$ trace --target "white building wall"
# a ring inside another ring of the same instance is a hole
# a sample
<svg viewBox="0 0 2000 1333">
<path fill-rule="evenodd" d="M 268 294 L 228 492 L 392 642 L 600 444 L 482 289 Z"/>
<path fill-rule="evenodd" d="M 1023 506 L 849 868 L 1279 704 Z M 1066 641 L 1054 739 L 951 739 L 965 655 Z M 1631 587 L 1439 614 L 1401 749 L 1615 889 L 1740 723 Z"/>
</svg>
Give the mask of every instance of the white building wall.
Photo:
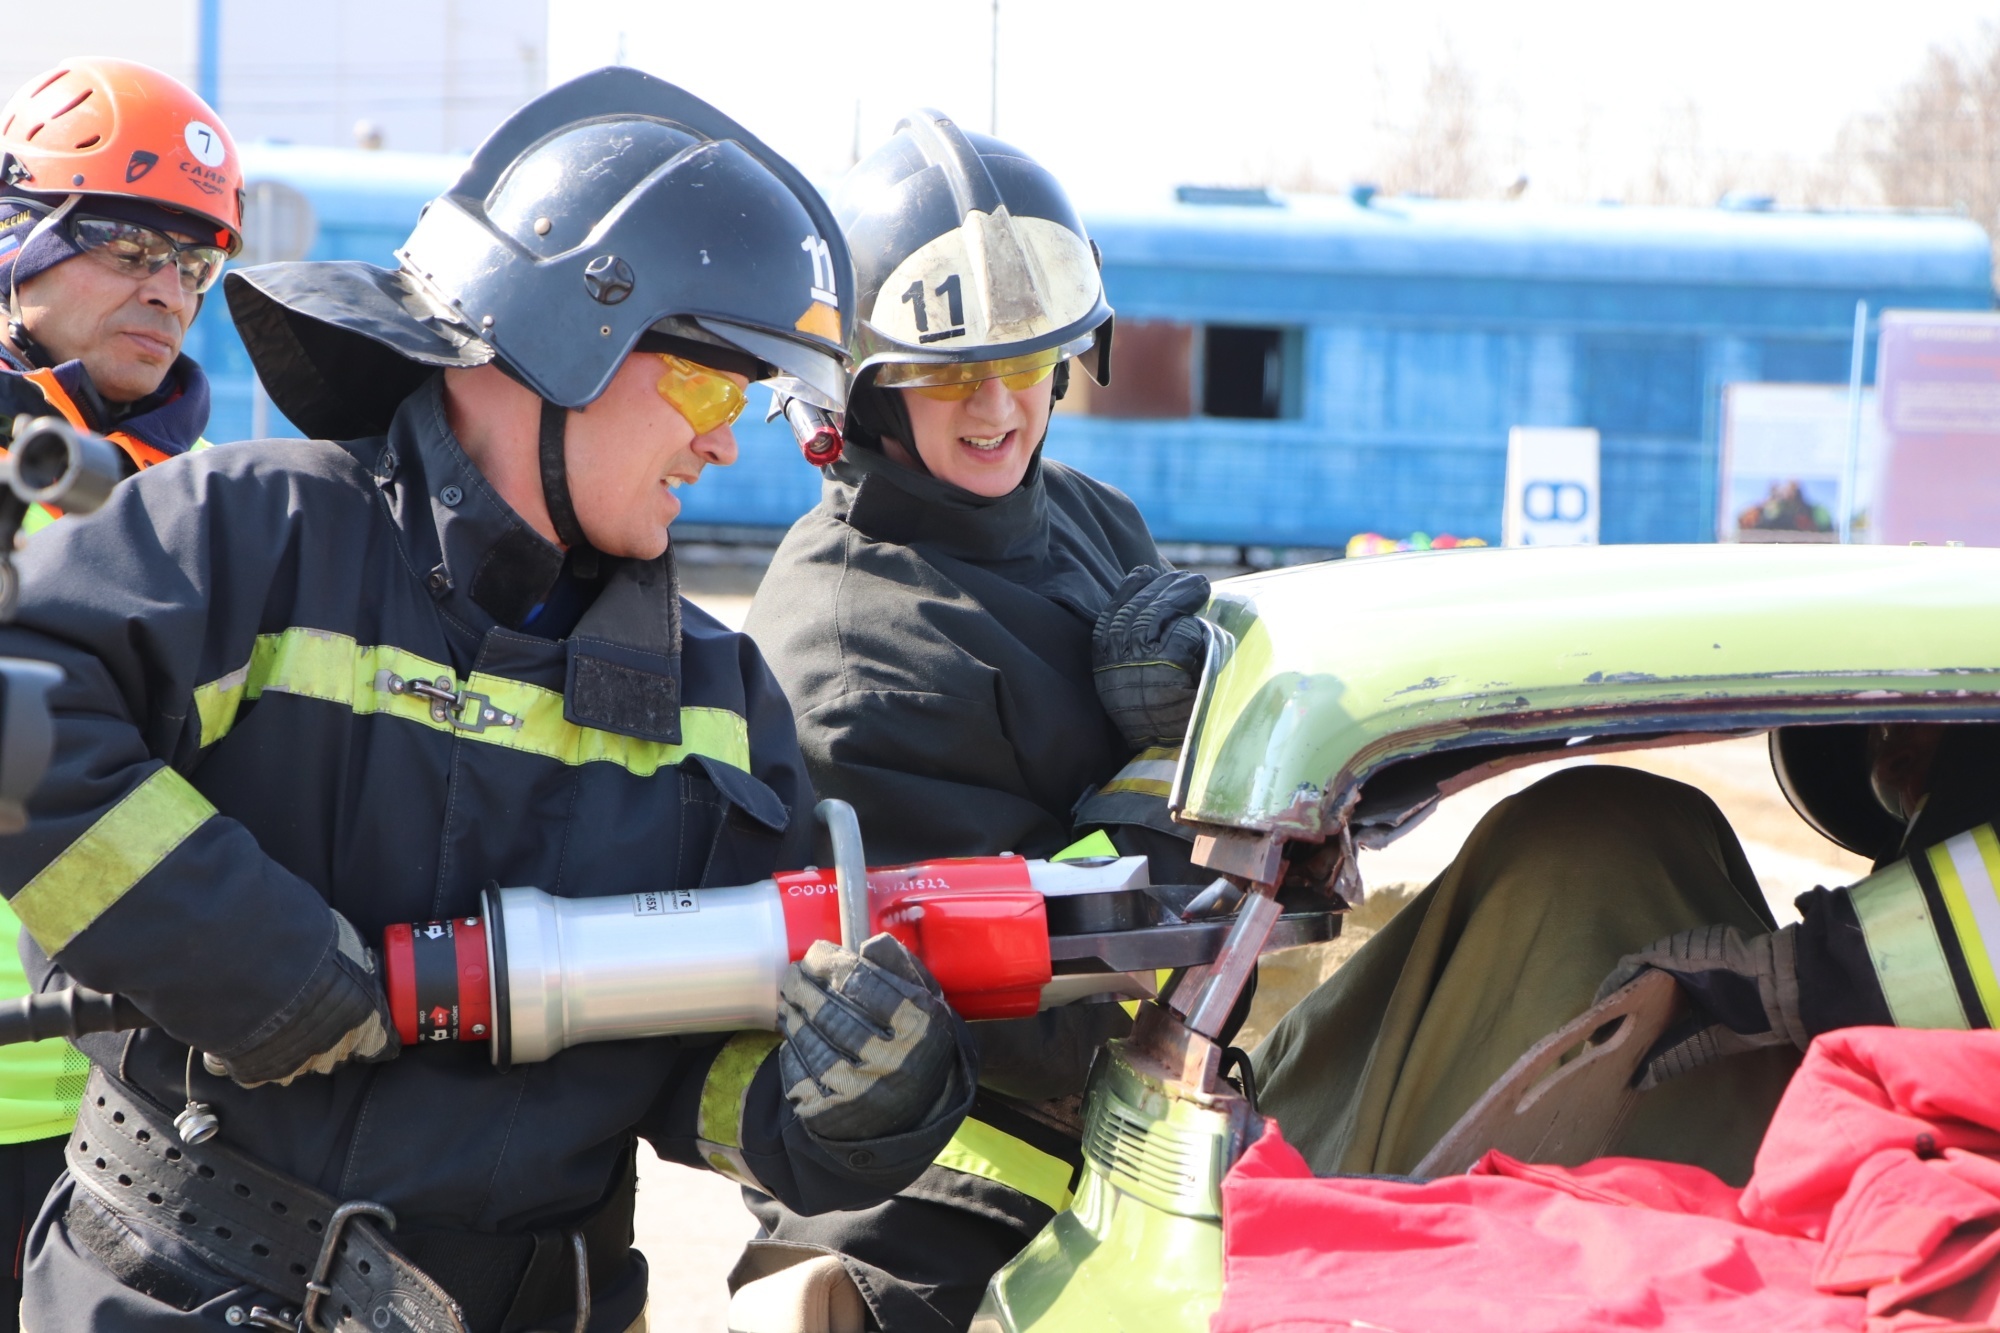
<svg viewBox="0 0 2000 1333">
<path fill-rule="evenodd" d="M 508 114 L 547 85 L 548 0 L 220 0 L 219 111 L 239 142 L 267 139 L 319 146 L 355 147 L 357 125 L 365 121 L 379 130 L 383 147 L 413 151 L 471 150 Z M 0 102 L 36 74 L 73 55 L 110 55 L 148 63 L 196 87 L 201 0 L 92 0 L 84 7 L 0 2 Z"/>
<path fill-rule="evenodd" d="M 115 56 L 152 65 L 194 87 L 196 79 L 197 0 L 89 0 L 88 5 L 14 3 L 0 4 L 0 103 L 35 75 L 77 55 Z"/>
<path fill-rule="evenodd" d="M 220 111 L 239 140 L 269 139 L 324 146 L 355 147 L 357 126 L 364 121 L 380 130 L 383 147 L 413 151 L 468 151 L 547 82 L 548 0 L 341 0 L 311 4 L 222 0 Z"/>
</svg>

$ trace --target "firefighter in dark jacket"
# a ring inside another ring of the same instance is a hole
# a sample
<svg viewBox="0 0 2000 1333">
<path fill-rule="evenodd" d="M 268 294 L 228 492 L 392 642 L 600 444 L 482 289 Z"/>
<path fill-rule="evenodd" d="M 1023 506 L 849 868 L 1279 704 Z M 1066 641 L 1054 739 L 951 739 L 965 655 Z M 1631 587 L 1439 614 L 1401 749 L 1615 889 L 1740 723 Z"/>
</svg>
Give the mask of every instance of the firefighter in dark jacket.
<svg viewBox="0 0 2000 1333">
<path fill-rule="evenodd" d="M 1042 455 L 1050 414 L 1076 363 L 1100 383 L 1107 377 L 1112 325 L 1095 250 L 1058 182 L 1021 151 L 928 111 L 913 114 L 842 182 L 834 201 L 858 268 L 857 376 L 846 419 L 847 453 L 827 467 L 821 503 L 790 530 L 763 581 L 747 621 L 792 703 L 816 789 L 854 804 L 874 863 L 1005 852 L 1052 857 L 1094 832 L 1090 850 L 1149 853 L 1157 883 L 1184 879 L 1188 845 L 1168 818 L 1164 799 L 1203 657 L 1200 628 L 1185 618 L 1207 600 L 1200 575 L 1167 572 L 1142 517 L 1122 493 Z M 767 1236 L 752 1243 L 734 1277 L 739 1310 L 770 1273 L 813 1247 L 839 1254 L 879 1325 L 894 1332 L 964 1327 L 992 1274 L 1064 1206 L 1078 1153 L 1074 1105 L 1094 1049 L 1128 1023 L 1116 1005 L 1051 1010 L 1036 1020 L 975 1024 L 985 1073 L 974 1115 L 931 1171 L 889 1205 L 806 1219 L 768 1201 L 752 1201 Z"/>
<path fill-rule="evenodd" d="M 398 1048 L 372 943 L 391 922 L 469 915 L 492 881 L 578 897 L 750 882 L 807 856 L 810 791 L 785 700 L 752 645 L 679 600 L 667 535 L 679 486 L 735 456 L 729 427 L 753 378 L 838 406 L 852 274 L 831 215 L 799 173 L 710 106 L 645 74 L 616 68 L 550 90 L 502 125 L 416 227 L 393 273 L 354 263 L 284 265 L 233 275 L 226 293 L 259 372 L 290 420 L 336 442 L 278 440 L 201 454 L 141 473 L 91 519 L 55 525 L 26 555 L 19 623 L 0 632 L 0 652 L 59 664 L 56 753 L 27 831 L 0 849 L 0 882 L 31 936 L 43 986 L 68 978 L 133 1000 L 159 1029 L 83 1041 L 94 1067 L 62 1181 L 31 1234 L 25 1319 L 37 1331 L 226 1327 L 398 1330 L 632 1329 L 644 1318 L 647 1264 L 631 1247 L 635 1139 L 676 1161 L 719 1168 L 805 1212 L 868 1206 L 914 1179 L 959 1124 L 977 1076 L 970 1042 L 920 965 L 885 935 L 854 952 L 820 944 L 784 974 L 779 1032 L 583 1045 L 536 1064 L 497 1068 L 483 1043 Z"/>
</svg>

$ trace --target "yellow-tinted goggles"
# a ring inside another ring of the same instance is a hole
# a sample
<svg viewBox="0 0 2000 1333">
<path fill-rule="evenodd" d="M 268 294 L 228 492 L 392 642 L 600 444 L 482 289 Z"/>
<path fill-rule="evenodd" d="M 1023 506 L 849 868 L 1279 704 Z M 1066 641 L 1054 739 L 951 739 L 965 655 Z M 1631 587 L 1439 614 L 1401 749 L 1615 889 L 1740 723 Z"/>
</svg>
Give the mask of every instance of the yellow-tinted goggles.
<svg viewBox="0 0 2000 1333">
<path fill-rule="evenodd" d="M 974 396 L 981 382 L 998 378 L 1009 391 L 1025 390 L 1048 379 L 1057 365 L 1065 358 L 1061 348 L 1051 348 L 1021 356 L 999 360 L 944 364 L 917 364 L 895 363 L 883 365 L 877 372 L 876 383 L 884 387 L 912 389 L 930 398 L 946 401 L 962 401 Z"/>
<path fill-rule="evenodd" d="M 698 437 L 735 422 L 748 405 L 745 390 L 724 375 L 672 354 L 659 353 L 665 372 L 656 385 L 658 393 L 687 420 Z"/>
</svg>

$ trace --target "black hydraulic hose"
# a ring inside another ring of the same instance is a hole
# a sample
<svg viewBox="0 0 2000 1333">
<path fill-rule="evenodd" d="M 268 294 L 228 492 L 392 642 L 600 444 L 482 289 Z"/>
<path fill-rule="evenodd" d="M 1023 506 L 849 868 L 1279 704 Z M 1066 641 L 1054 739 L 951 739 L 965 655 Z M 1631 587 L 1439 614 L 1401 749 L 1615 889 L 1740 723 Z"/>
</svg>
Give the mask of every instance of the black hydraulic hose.
<svg viewBox="0 0 2000 1333">
<path fill-rule="evenodd" d="M 128 999 L 78 986 L 72 986 L 0 1003 L 0 1046 L 58 1037 L 71 1038 L 97 1033 L 155 1027 L 153 1021 Z"/>
</svg>

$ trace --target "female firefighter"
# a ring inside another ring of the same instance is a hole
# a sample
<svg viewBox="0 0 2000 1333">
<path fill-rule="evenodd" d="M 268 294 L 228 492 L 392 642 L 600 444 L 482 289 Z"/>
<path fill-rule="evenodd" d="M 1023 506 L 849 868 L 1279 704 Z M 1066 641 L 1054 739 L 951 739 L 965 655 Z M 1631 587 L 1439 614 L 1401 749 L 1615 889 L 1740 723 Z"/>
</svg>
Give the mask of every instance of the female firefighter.
<svg viewBox="0 0 2000 1333">
<path fill-rule="evenodd" d="M 1051 857 L 1092 832 L 1152 857 L 1155 882 L 1182 879 L 1188 847 L 1166 815 L 1165 792 L 1202 664 L 1205 640 L 1192 615 L 1208 597 L 1201 575 L 1167 571 L 1141 515 L 1119 491 L 1043 456 L 1052 411 L 1077 364 L 1099 384 L 1107 380 L 1112 327 L 1095 249 L 1059 183 L 1021 150 L 920 110 L 843 180 L 834 204 L 857 266 L 857 373 L 845 422 L 850 449 L 826 468 L 822 500 L 785 537 L 746 622 L 790 697 L 815 788 L 855 805 L 872 863 L 1009 852 Z M 916 1185 L 877 1209 L 806 1219 L 767 1201 L 756 1208 L 766 1229 L 734 1276 L 740 1290 L 816 1248 L 836 1254 L 885 1330 L 964 1328 L 990 1276 L 1063 1206 L 1078 1151 L 1074 1103 L 1095 1046 L 1127 1024 L 1116 1005 L 1057 1010 L 1036 1020 L 976 1024 L 984 1073 L 974 1119 Z"/>
</svg>

